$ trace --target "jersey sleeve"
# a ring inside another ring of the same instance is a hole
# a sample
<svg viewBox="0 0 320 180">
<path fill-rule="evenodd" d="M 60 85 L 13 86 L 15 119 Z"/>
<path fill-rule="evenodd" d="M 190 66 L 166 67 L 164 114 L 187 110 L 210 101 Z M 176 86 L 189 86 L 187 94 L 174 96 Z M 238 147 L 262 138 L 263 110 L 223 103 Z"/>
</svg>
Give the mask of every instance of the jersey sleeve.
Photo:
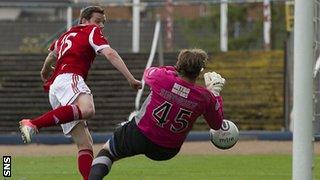
<svg viewBox="0 0 320 180">
<path fill-rule="evenodd" d="M 163 77 L 169 74 L 176 73 L 175 70 L 176 69 L 172 66 L 163 66 L 161 67 L 153 67 L 147 68 L 144 72 L 144 77 L 143 75 L 144 80 L 148 86 L 152 87 L 154 83 L 155 84 L 157 80 L 161 80 L 162 78 L 160 77 Z"/>
<path fill-rule="evenodd" d="M 143 75 L 144 80 L 146 83 L 147 84 L 151 87 L 156 81 L 157 79 L 156 77 L 160 76 L 161 74 L 162 69 L 158 67 L 149 67 L 151 68 L 147 68 L 144 72 L 144 77 Z"/>
<path fill-rule="evenodd" d="M 92 48 L 95 50 L 96 54 L 100 54 L 100 51 L 105 48 L 110 46 L 107 40 L 103 35 L 100 29 L 96 27 L 93 27 L 93 28 L 90 33 L 89 38 L 89 42 Z"/>
<path fill-rule="evenodd" d="M 223 101 L 221 96 L 214 96 L 211 92 L 210 94 L 211 97 L 210 97 L 209 101 L 206 106 L 204 114 L 203 113 L 204 118 L 210 127 L 211 128 L 216 130 L 221 128 L 222 123 L 223 119 Z"/>
</svg>

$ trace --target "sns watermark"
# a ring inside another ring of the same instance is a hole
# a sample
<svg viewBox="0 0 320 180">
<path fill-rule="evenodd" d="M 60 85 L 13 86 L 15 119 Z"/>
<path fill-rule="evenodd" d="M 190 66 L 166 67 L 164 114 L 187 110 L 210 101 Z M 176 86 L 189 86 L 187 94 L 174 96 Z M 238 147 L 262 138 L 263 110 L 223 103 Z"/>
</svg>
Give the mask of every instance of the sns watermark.
<svg viewBox="0 0 320 180">
<path fill-rule="evenodd" d="M 11 177 L 11 156 L 3 156 L 3 177 Z"/>
</svg>

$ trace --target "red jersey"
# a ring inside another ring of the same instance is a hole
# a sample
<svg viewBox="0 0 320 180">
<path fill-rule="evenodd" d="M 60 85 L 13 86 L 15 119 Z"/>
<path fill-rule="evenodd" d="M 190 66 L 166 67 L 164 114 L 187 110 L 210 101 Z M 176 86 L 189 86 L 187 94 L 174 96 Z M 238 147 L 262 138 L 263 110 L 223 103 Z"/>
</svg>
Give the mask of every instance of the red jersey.
<svg viewBox="0 0 320 180">
<path fill-rule="evenodd" d="M 45 90 L 48 91 L 50 86 L 53 82 L 56 77 L 60 74 L 67 73 L 73 73 L 82 76 L 85 81 L 89 70 L 97 54 L 103 49 L 109 46 L 108 42 L 102 33 L 100 28 L 98 26 L 90 24 L 91 25 L 81 25 L 73 27 L 71 29 L 60 36 L 59 39 L 52 43 L 49 49 L 55 53 L 57 57 L 57 61 L 55 67 L 55 69 L 51 77 L 45 82 L 44 87 Z"/>
</svg>

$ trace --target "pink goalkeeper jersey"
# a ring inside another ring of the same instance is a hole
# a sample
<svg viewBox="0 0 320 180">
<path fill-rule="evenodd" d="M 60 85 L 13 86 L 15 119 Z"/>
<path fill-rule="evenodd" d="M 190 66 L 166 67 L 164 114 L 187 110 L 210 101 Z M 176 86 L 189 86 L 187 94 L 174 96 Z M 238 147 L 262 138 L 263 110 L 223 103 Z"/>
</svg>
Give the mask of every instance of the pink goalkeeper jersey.
<svg viewBox="0 0 320 180">
<path fill-rule="evenodd" d="M 223 108 L 222 99 L 220 96 L 216 97 L 209 91 L 205 88 L 188 82 L 178 77 L 174 67 L 170 66 L 164 67 L 152 67 L 145 70 L 144 75 L 144 79 L 147 85 L 149 85 L 151 92 L 141 107 L 140 112 L 135 118 L 138 127 L 143 134 L 154 143 L 161 146 L 171 148 L 179 148 L 183 143 L 187 135 L 192 128 L 194 123 L 199 116 L 203 115 L 203 116 L 208 124 L 212 129 L 219 129 L 221 126 L 223 118 Z"/>
</svg>

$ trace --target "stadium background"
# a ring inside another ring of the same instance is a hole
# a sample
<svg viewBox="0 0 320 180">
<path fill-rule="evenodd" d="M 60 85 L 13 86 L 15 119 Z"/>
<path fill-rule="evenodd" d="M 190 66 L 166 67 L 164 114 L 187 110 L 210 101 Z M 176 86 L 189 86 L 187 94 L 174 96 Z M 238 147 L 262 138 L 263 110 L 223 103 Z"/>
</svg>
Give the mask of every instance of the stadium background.
<svg viewBox="0 0 320 180">
<path fill-rule="evenodd" d="M 128 160 L 127 169 L 124 161 L 114 166 L 114 173 L 111 178 L 130 179 L 134 178 L 155 179 L 165 177 L 169 179 L 257 179 L 291 179 L 292 145 L 292 134 L 290 130 L 290 116 L 292 105 L 293 33 L 293 1 L 279 0 L 270 0 L 271 16 L 263 16 L 263 0 L 228 0 L 228 51 L 220 50 L 220 2 L 226 1 L 212 0 L 166 0 L 141 0 L 140 20 L 140 53 L 132 53 L 132 0 L 69 0 L 25 0 L 0 0 L 0 144 L 0 154 L 13 156 L 13 179 L 79 179 L 75 163 L 76 145 L 55 145 L 62 143 L 73 143 L 63 136 L 59 127 L 44 129 L 35 139 L 34 144 L 25 146 L 11 146 L 11 144 L 21 144 L 17 124 L 20 119 L 37 116 L 50 109 L 47 96 L 42 90 L 39 72 L 51 41 L 67 28 L 68 7 L 72 8 L 73 23 L 76 23 L 80 9 L 85 6 L 97 4 L 107 7 L 108 17 L 105 32 L 112 46 L 120 53 L 135 76 L 141 77 L 150 52 L 156 18 L 159 14 L 162 25 L 160 43 L 164 53 L 157 53 L 152 64 L 157 66 L 164 55 L 164 64 L 171 64 L 175 62 L 178 50 L 184 48 L 199 47 L 209 52 L 210 57 L 209 70 L 216 70 L 228 79 L 223 91 L 226 118 L 235 122 L 240 130 L 240 142 L 230 150 L 223 151 L 213 147 L 208 140 L 207 127 L 203 120 L 199 119 L 188 139 L 178 157 L 164 164 L 149 163 L 138 157 Z M 116 124 L 124 120 L 134 108 L 134 97 L 136 93 L 128 88 L 128 85 L 119 73 L 103 58 L 99 57 L 95 60 L 87 82 L 94 91 L 97 116 L 89 124 L 95 143 L 95 155 L 101 146 L 98 142 L 105 142 L 106 134 L 110 134 Z M 315 130 L 319 132 L 320 102 L 319 75 L 315 79 L 314 104 Z M 314 179 L 320 179 L 319 142 L 314 144 L 314 160 L 312 164 Z M 265 44 L 263 36 L 263 23 L 271 19 L 270 44 Z M 314 21 L 315 31 L 319 32 L 320 6 L 319 0 L 314 0 L 315 8 Z M 314 36 L 314 58 L 319 56 L 319 33 Z M 194 141 L 200 133 L 202 142 Z M 194 164 L 201 164 L 200 169 L 194 169 Z M 173 34 L 172 38 L 168 37 L 169 32 Z M 263 141 L 261 140 L 282 140 L 280 141 Z M 201 78 L 198 83 L 204 83 Z M 180 169 L 180 171 L 166 171 Z"/>
<path fill-rule="evenodd" d="M 288 70 L 285 65 L 286 43 L 290 33 L 286 31 L 285 11 L 285 1 L 275 1 L 271 3 L 272 16 L 271 43 L 267 48 L 263 42 L 263 6 L 262 2 L 252 3 L 230 3 L 228 10 L 228 31 L 229 36 L 228 45 L 229 52 L 220 52 L 219 39 L 220 3 L 201 3 L 201 1 L 171 5 L 172 11 L 168 10 L 168 4 L 161 1 L 140 1 L 150 3 L 144 5 L 141 11 L 140 34 L 140 53 L 132 53 L 132 7 L 126 4 L 132 1 L 99 1 L 106 5 L 108 20 L 104 31 L 112 47 L 119 51 L 129 68 L 135 76 L 140 78 L 148 58 L 153 35 L 156 16 L 160 14 L 162 25 L 161 31 L 165 66 L 174 64 L 179 49 L 194 47 L 202 48 L 210 53 L 210 62 L 208 70 L 214 70 L 226 77 L 227 81 L 223 94 L 225 105 L 225 117 L 235 122 L 241 130 L 256 130 L 289 131 L 289 126 L 290 86 L 284 75 Z M 17 123 L 20 119 L 34 117 L 50 109 L 46 94 L 42 90 L 39 72 L 47 52 L 47 47 L 66 27 L 66 15 L 68 6 L 72 7 L 73 20 L 75 24 L 81 7 L 87 5 L 85 1 L 13 1 L 1 1 L 0 27 L 1 31 L 0 38 L 0 97 L 1 104 L 0 113 L 1 117 L 0 126 L 0 134 L 11 134 L 17 132 Z M 102 58 L 98 57 L 95 61 L 89 76 L 88 83 L 95 95 L 96 117 L 88 122 L 93 132 L 111 132 L 116 124 L 124 120 L 134 108 L 135 92 L 129 89 L 125 80 L 111 65 Z M 168 31 L 167 22 L 168 11 L 173 21 L 173 39 L 168 39 L 166 35 Z M 193 130 L 204 130 L 209 129 L 201 118 L 195 126 Z M 60 127 L 43 129 L 42 133 L 55 133 L 60 132 Z M 158 52 L 152 65 L 158 65 Z M 198 83 L 203 83 L 201 78 Z"/>
</svg>

